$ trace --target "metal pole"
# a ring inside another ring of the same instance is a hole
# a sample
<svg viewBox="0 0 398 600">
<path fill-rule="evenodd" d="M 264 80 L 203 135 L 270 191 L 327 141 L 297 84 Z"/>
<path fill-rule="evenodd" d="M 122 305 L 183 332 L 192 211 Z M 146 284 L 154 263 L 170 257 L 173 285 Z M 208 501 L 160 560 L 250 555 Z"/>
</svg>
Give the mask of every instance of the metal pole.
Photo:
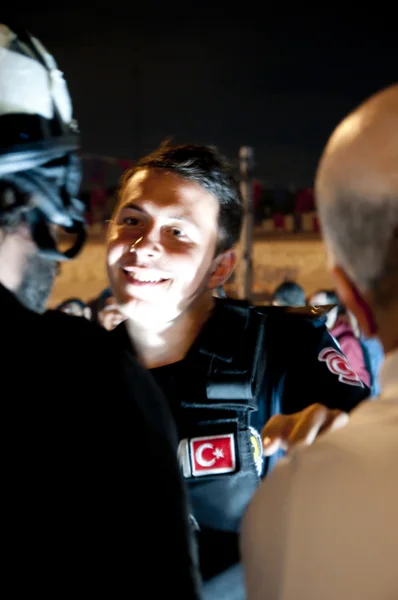
<svg viewBox="0 0 398 600">
<path fill-rule="evenodd" d="M 253 274 L 252 253 L 254 226 L 253 186 L 253 177 L 254 155 L 253 148 L 246 146 L 242 146 L 239 151 L 240 167 L 240 187 L 243 201 L 244 213 L 244 219 L 242 237 L 241 270 L 242 275 L 241 280 L 241 284 L 240 297 L 251 302 L 252 292 Z"/>
</svg>

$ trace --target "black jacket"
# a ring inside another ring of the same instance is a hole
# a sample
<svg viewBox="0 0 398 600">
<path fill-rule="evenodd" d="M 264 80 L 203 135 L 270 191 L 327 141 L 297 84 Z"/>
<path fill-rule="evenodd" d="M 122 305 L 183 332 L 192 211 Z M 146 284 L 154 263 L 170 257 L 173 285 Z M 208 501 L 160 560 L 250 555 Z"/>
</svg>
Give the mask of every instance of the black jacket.
<svg viewBox="0 0 398 600">
<path fill-rule="evenodd" d="M 176 439 L 173 423 L 161 394 L 146 371 L 112 343 L 109 333 L 84 319 L 52 311 L 40 316 L 25 309 L 4 287 L 0 286 L 2 359 L 1 434 L 3 445 L 2 475 L 3 545 L 3 587 L 13 590 L 14 597 L 35 594 L 43 598 L 70 597 L 115 597 L 158 598 L 167 592 L 178 598 L 199 598 L 198 579 L 194 568 L 184 491 L 176 458 Z"/>
</svg>

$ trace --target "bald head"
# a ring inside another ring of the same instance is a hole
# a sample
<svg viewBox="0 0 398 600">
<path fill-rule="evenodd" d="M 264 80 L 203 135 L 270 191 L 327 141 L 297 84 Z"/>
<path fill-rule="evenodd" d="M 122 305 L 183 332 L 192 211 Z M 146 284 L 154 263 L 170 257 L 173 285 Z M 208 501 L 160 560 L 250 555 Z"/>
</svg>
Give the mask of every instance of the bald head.
<svg viewBox="0 0 398 600">
<path fill-rule="evenodd" d="M 385 305 L 398 296 L 398 84 L 374 95 L 343 120 L 333 133 L 320 160 L 316 178 L 316 196 L 324 237 L 334 261 L 343 268 L 362 291 L 371 291 L 380 305 Z"/>
</svg>

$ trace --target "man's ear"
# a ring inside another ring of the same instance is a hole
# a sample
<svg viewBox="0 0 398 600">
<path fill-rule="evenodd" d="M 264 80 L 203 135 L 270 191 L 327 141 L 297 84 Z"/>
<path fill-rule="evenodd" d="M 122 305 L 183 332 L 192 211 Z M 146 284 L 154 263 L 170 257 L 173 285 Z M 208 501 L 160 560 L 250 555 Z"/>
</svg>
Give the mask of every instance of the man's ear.
<svg viewBox="0 0 398 600">
<path fill-rule="evenodd" d="M 342 303 L 349 311 L 353 313 L 357 320 L 360 328 L 366 337 L 373 337 L 377 332 L 377 327 L 375 318 L 372 310 L 365 295 L 360 292 L 357 287 L 342 268 L 338 266 L 333 266 L 331 270 L 332 276 L 335 282 L 336 290 L 339 297 Z"/>
<path fill-rule="evenodd" d="M 224 284 L 228 280 L 232 273 L 235 267 L 237 262 L 237 258 L 236 251 L 231 249 L 220 254 L 214 259 L 210 276 L 208 283 L 208 287 L 211 289 L 214 289 Z"/>
</svg>

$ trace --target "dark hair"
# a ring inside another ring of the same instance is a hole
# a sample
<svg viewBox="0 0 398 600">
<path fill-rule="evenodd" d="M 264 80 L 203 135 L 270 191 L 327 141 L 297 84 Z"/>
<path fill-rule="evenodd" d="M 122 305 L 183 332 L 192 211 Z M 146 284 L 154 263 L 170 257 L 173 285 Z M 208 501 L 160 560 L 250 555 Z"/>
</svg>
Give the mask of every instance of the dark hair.
<svg viewBox="0 0 398 600">
<path fill-rule="evenodd" d="M 174 174 L 186 180 L 194 181 L 213 194 L 219 204 L 218 226 L 219 230 L 217 252 L 222 252 L 234 246 L 239 241 L 243 217 L 243 210 L 239 186 L 233 174 L 232 166 L 220 155 L 215 147 L 190 144 L 173 146 L 167 140 L 150 154 L 140 159 L 132 168 L 125 172 L 122 177 L 118 195 L 120 200 L 128 181 L 136 172 L 147 169 L 160 169 Z"/>
<path fill-rule="evenodd" d="M 305 294 L 303 289 L 300 285 L 295 282 L 289 281 L 285 281 L 279 286 L 275 290 L 272 297 L 272 301 L 277 301 L 281 305 L 295 307 L 306 306 L 306 301 Z"/>
</svg>

